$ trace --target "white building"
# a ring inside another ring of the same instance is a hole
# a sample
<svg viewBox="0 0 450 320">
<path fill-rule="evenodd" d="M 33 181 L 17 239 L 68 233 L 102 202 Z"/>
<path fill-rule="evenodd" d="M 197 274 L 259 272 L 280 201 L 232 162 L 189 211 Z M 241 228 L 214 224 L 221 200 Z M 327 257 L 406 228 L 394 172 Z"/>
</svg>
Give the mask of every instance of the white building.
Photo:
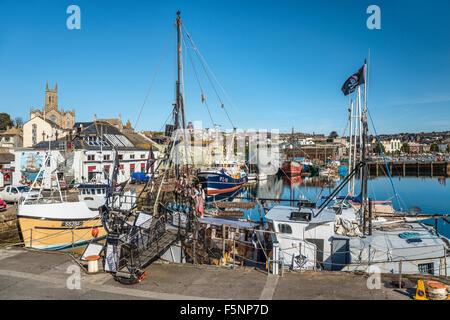
<svg viewBox="0 0 450 320">
<path fill-rule="evenodd" d="M 31 148 L 14 148 L 15 162 L 15 171 L 13 175 L 13 184 L 28 183 L 36 177 L 38 171 L 44 164 L 46 154 L 50 152 L 51 159 L 48 165 L 52 171 L 58 168 L 59 176 L 68 183 L 73 182 L 87 182 L 102 175 L 106 179 L 111 178 L 117 149 L 120 168 L 117 182 L 123 182 L 130 178 L 133 172 L 145 172 L 147 160 L 149 156 L 149 148 L 139 147 L 112 125 L 102 122 L 83 123 L 82 130 L 79 125 L 75 127 L 74 136 L 70 140 L 71 135 L 57 141 L 44 141 L 35 145 Z M 158 160 L 158 151 L 154 150 L 154 156 Z"/>
<path fill-rule="evenodd" d="M 61 138 L 65 137 L 71 130 L 65 129 L 62 128 L 52 121 L 44 118 L 40 116 L 36 116 L 24 123 L 23 128 L 23 147 L 31 147 L 43 141 L 54 141 Z"/>
</svg>

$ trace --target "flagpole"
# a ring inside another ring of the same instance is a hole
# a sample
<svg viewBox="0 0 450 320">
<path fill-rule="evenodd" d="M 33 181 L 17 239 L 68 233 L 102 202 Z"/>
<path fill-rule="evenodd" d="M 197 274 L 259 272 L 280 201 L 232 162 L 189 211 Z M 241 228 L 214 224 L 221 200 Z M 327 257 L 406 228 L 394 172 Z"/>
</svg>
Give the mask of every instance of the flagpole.
<svg viewBox="0 0 450 320">
<path fill-rule="evenodd" d="M 348 167 L 349 167 L 348 171 L 349 173 L 352 172 L 352 150 L 353 146 L 352 144 L 353 138 L 352 140 L 353 130 L 353 100 L 350 99 L 350 95 L 349 98 L 349 115 L 350 125 L 349 144 L 349 160 Z M 351 187 L 352 182 L 350 182 L 348 186 L 348 193 L 350 193 L 352 189 L 352 185 Z"/>
</svg>

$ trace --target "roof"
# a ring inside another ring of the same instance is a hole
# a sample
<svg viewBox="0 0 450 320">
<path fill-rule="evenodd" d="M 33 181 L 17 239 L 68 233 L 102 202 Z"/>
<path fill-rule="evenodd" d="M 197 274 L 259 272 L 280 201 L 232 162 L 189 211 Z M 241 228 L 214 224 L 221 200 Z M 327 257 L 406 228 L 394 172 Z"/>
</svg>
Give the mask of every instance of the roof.
<svg viewBox="0 0 450 320">
<path fill-rule="evenodd" d="M 259 225 L 259 223 L 250 222 L 233 220 L 219 218 L 209 217 L 206 217 L 202 218 L 198 218 L 198 221 L 201 223 L 211 224 L 224 225 L 230 226 L 238 228 L 244 228 L 251 229 Z"/>
<path fill-rule="evenodd" d="M 3 135 L 18 135 L 22 136 L 23 134 L 21 129 L 13 126 L 12 126 L 10 127 L 9 127 L 0 134 Z"/>
<path fill-rule="evenodd" d="M 24 123 L 25 124 L 32 120 L 36 118 L 39 118 L 45 121 L 51 125 L 61 130 L 71 130 L 69 129 L 65 129 L 60 126 L 56 123 L 50 120 L 51 119 L 43 118 L 43 117 L 39 115 L 35 115 L 34 117 Z"/>
<path fill-rule="evenodd" d="M 15 158 L 14 154 L 12 154 L 8 152 L 9 153 L 0 153 L 0 163 L 3 164 L 8 164 L 12 162 Z"/>
<path fill-rule="evenodd" d="M 279 221 L 295 223 L 324 223 L 334 221 L 336 218 L 336 214 L 334 210 L 326 208 L 317 216 L 319 209 L 302 208 L 302 211 L 311 211 L 311 221 L 307 222 L 308 221 L 290 220 L 291 212 L 298 212 L 300 207 L 278 205 L 269 210 L 265 217 L 266 219 L 274 221 Z M 353 209 L 343 209 L 341 214 L 339 216 L 345 219 L 350 220 L 354 220 L 355 216 Z"/>
</svg>

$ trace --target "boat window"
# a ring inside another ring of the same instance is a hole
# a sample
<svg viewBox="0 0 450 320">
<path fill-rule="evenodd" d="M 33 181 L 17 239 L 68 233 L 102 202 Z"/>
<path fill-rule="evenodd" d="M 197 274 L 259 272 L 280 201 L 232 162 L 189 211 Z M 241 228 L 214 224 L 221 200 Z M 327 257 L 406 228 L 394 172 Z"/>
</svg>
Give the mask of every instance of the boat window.
<svg viewBox="0 0 450 320">
<path fill-rule="evenodd" d="M 102 192 L 102 190 L 101 189 L 97 189 L 97 194 L 101 194 Z"/>
<path fill-rule="evenodd" d="M 419 273 L 424 274 L 434 274 L 434 263 L 425 263 L 423 264 L 418 264 L 418 269 Z"/>
<path fill-rule="evenodd" d="M 286 224 L 279 224 L 278 227 L 280 233 L 292 234 L 292 230 L 290 225 Z"/>
<path fill-rule="evenodd" d="M 90 189 L 86 189 L 86 194 L 90 194 L 89 195 L 91 194 Z"/>
</svg>

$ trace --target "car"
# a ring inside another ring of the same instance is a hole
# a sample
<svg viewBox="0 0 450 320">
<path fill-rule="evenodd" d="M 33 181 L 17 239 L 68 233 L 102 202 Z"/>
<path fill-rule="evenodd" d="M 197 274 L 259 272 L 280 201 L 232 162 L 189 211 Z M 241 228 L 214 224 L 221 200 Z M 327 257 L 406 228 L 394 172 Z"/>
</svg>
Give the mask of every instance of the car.
<svg viewBox="0 0 450 320">
<path fill-rule="evenodd" d="M 0 199 L 1 199 L 6 202 L 19 202 L 28 196 L 29 199 L 37 199 L 39 196 L 39 192 L 34 191 L 30 191 L 30 189 L 28 186 L 18 185 L 8 185 L 1 191 L 0 192 Z"/>
<path fill-rule="evenodd" d="M 5 211 L 6 209 L 6 202 L 2 200 L 0 200 L 0 211 Z"/>
<path fill-rule="evenodd" d="M 135 172 L 133 173 L 132 173 L 130 182 L 131 184 L 136 183 L 145 183 L 149 181 L 149 177 L 143 172 Z"/>
</svg>

